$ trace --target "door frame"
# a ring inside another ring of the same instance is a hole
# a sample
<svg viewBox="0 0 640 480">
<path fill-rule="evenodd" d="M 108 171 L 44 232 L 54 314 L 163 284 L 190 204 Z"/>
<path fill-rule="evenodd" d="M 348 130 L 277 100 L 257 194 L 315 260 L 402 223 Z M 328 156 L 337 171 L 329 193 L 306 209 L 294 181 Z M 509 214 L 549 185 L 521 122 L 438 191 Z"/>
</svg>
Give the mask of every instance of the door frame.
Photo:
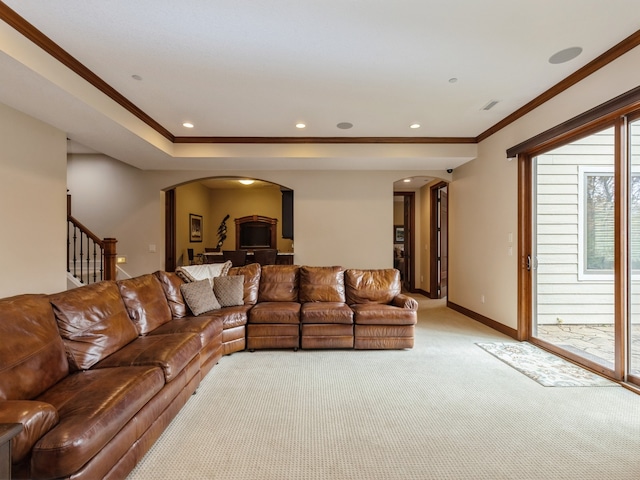
<svg viewBox="0 0 640 480">
<path fill-rule="evenodd" d="M 399 191 L 394 191 L 393 196 L 403 196 L 403 219 L 405 231 L 405 240 L 404 244 L 405 252 L 405 269 L 406 273 L 404 281 L 406 289 L 410 292 L 415 292 L 415 192 Z M 407 206 L 409 211 L 405 211 Z M 405 220 L 408 219 L 408 225 Z"/>
<path fill-rule="evenodd" d="M 534 167 L 533 162 L 535 157 L 549 150 L 599 131 L 607 126 L 617 128 L 622 132 L 624 121 L 606 119 L 592 123 L 560 136 L 552 141 L 518 155 L 518 253 L 519 257 L 518 272 L 518 311 L 517 340 L 527 341 L 589 369 L 615 380 L 623 380 L 626 375 L 626 361 L 623 350 L 617 346 L 626 340 L 625 320 L 628 314 L 626 238 L 616 232 L 627 231 L 626 216 L 621 210 L 626 208 L 621 199 L 625 196 L 621 189 L 626 188 L 622 178 L 623 172 L 627 173 L 622 154 L 623 146 L 616 141 L 614 152 L 615 198 L 614 202 L 615 216 L 615 274 L 614 317 L 616 350 L 613 370 L 596 362 L 533 336 L 532 327 L 535 320 L 533 305 L 535 293 L 533 277 L 536 261 L 533 257 L 534 228 L 533 223 Z"/>
<path fill-rule="evenodd" d="M 438 217 L 440 205 L 438 198 L 438 192 L 444 187 L 448 187 L 449 183 L 442 181 L 430 187 L 430 253 L 429 251 L 430 259 L 430 279 L 429 283 L 430 289 L 429 294 L 430 298 L 435 299 L 441 298 L 440 287 L 438 280 L 441 263 L 439 258 L 437 246 L 441 236 L 441 232 L 438 225 Z M 447 253 L 449 245 L 449 236 L 447 231 Z M 448 188 L 447 193 L 448 200 L 450 203 L 450 193 Z M 448 214 L 449 208 L 447 208 L 447 220 L 446 224 L 448 227 Z"/>
<path fill-rule="evenodd" d="M 165 271 L 172 272 L 176 270 L 176 192 L 174 188 L 164 191 L 165 195 Z"/>
</svg>

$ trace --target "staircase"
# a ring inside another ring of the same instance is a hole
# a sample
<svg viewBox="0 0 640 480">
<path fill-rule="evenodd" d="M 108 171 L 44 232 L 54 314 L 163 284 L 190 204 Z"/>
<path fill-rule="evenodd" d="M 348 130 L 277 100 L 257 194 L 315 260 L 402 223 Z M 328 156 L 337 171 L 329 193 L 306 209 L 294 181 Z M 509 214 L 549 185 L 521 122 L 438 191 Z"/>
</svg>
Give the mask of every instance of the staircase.
<svg viewBox="0 0 640 480">
<path fill-rule="evenodd" d="M 71 215 L 71 195 L 67 194 L 67 275 L 72 278 L 75 285 L 95 283 L 104 280 L 116 280 L 116 245 L 117 241 L 114 237 L 101 239 L 94 234 L 86 227 Z"/>
</svg>

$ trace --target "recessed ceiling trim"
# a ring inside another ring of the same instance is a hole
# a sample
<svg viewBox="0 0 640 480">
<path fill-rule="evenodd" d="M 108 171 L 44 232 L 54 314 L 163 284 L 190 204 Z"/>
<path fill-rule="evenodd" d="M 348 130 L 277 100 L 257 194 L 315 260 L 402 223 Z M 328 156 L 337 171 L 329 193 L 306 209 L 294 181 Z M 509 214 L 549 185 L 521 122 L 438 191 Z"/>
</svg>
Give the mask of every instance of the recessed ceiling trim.
<svg viewBox="0 0 640 480">
<path fill-rule="evenodd" d="M 132 114 L 173 143 L 269 143 L 273 144 L 282 143 L 427 143 L 478 143 L 515 121 L 636 47 L 640 45 L 640 29 L 525 105 L 474 138 L 440 137 L 177 137 L 134 104 L 47 36 L 0 0 L 0 19 L 17 31 Z"/>
</svg>

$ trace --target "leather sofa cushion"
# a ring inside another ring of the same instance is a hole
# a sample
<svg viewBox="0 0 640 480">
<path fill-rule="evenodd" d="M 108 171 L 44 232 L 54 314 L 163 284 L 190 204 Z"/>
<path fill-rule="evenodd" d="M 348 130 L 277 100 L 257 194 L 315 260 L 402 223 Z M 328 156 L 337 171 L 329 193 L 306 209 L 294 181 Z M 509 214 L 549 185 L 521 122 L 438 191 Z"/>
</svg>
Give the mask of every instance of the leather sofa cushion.
<svg viewBox="0 0 640 480">
<path fill-rule="evenodd" d="M 140 337 L 95 365 L 94 368 L 103 368 L 133 366 L 157 366 L 163 369 L 166 382 L 173 380 L 201 350 L 200 336 L 192 333 L 153 335 Z"/>
<path fill-rule="evenodd" d="M 186 304 L 181 292 L 180 287 L 185 281 L 176 274 L 172 272 L 161 271 L 157 271 L 153 273 L 159 281 L 164 291 L 173 318 L 181 318 L 189 315 Z"/>
<path fill-rule="evenodd" d="M 299 277 L 299 266 L 291 265 L 267 265 L 262 267 L 259 289 L 259 302 L 298 302 Z"/>
<path fill-rule="evenodd" d="M 401 291 L 400 271 L 393 269 L 385 269 L 369 270 L 347 269 L 345 272 L 345 279 L 346 297 L 348 305 L 367 303 L 374 303 L 389 304 Z"/>
<path fill-rule="evenodd" d="M 33 478 L 67 478 L 77 471 L 100 451 L 165 385 L 161 368 L 151 367 L 127 367 L 96 369 L 73 374 L 65 378 L 42 395 L 37 400 L 51 404 L 59 413 L 59 423 L 34 445 L 31 461 L 31 473 Z"/>
<path fill-rule="evenodd" d="M 172 315 L 163 288 L 156 276 L 152 274 L 148 274 L 137 277 L 118 281 L 117 284 L 129 316 L 134 323 L 140 335 L 145 335 L 172 319 Z"/>
<path fill-rule="evenodd" d="M 354 312 L 354 323 L 362 325 L 415 325 L 417 321 L 417 313 L 415 310 L 388 305 L 369 303 L 367 304 L 359 304 L 351 306 Z"/>
<path fill-rule="evenodd" d="M 0 423 L 22 423 L 23 429 L 12 441 L 12 462 L 17 463 L 26 457 L 30 452 L 34 444 L 47 432 L 58 423 L 58 413 L 54 407 L 50 404 L 38 401 L 24 400 L 3 401 L 0 410 Z"/>
<path fill-rule="evenodd" d="M 301 305 L 295 302 L 262 302 L 254 306 L 249 313 L 249 323 L 260 324 L 300 324 L 300 318 L 299 314 Z"/>
<path fill-rule="evenodd" d="M 103 281 L 49 296 L 53 306 L 60 334 L 64 342 L 71 370 L 87 370 L 100 361 L 138 337 L 137 329 L 129 317 L 121 297 L 118 287 L 114 281 Z"/>
<path fill-rule="evenodd" d="M 44 295 L 27 294 L 6 298 L 0 300 L 0 337 L 2 344 L 0 351 L 0 400 L 17 400 L 34 398 L 68 374 L 69 368 L 62 340 L 58 333 L 58 329 L 48 297 Z"/>
<path fill-rule="evenodd" d="M 233 267 L 228 271 L 228 276 L 233 276 L 240 275 L 244 276 L 243 300 L 245 305 L 255 305 L 258 300 L 258 295 L 261 276 L 261 266 L 257 262 L 243 266 L 237 267 Z"/>
<path fill-rule="evenodd" d="M 334 302 L 312 302 L 302 304 L 300 315 L 301 323 L 304 324 L 353 324 L 353 310 L 344 303 Z"/>
<path fill-rule="evenodd" d="M 207 313 L 208 316 L 218 317 L 222 319 L 223 325 L 223 329 L 236 328 L 234 327 L 246 325 L 248 321 L 248 312 L 254 307 L 251 305 L 244 305 L 242 306 L 225 307 L 217 311 Z"/>
<path fill-rule="evenodd" d="M 212 342 L 222 333 L 223 327 L 223 323 L 222 318 L 206 315 L 202 315 L 197 317 L 186 317 L 179 319 L 174 319 L 151 332 L 150 335 L 162 335 L 178 333 L 193 333 L 199 336 L 201 349 L 207 346 Z"/>
<path fill-rule="evenodd" d="M 299 294 L 300 302 L 345 302 L 344 270 L 341 266 L 325 267 L 317 267 L 301 266 L 300 271 L 299 286 L 300 290 Z"/>
<path fill-rule="evenodd" d="M 346 337 L 353 337 L 354 333 L 354 326 L 345 324 L 304 324 L 301 329 L 301 334 L 304 338 L 305 336 L 322 337 L 329 337 L 333 336 Z"/>
</svg>

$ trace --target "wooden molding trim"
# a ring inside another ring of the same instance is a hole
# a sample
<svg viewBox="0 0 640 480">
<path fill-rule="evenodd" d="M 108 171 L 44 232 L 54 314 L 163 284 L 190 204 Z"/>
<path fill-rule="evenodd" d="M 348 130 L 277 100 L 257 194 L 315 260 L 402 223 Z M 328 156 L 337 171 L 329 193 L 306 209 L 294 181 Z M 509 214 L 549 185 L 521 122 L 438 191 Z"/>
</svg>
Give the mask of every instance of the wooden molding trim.
<svg viewBox="0 0 640 480">
<path fill-rule="evenodd" d="M 478 143 L 492 135 L 566 90 L 572 86 L 583 80 L 590 75 L 636 47 L 640 45 L 640 29 L 617 44 L 554 86 L 520 108 L 475 138 Z"/>
<path fill-rule="evenodd" d="M 175 138 L 170 132 L 112 87 L 83 64 L 5 4 L 0 1 L 0 18 L 13 28 L 64 65 L 84 79 L 92 85 L 152 128 L 172 142 Z"/>
<path fill-rule="evenodd" d="M 173 143 L 212 144 L 471 144 L 476 143 L 475 137 L 224 137 L 220 136 L 202 137 L 177 137 L 148 115 L 42 32 L 6 5 L 0 1 L 0 18 L 13 28 L 64 65 Z"/>
<path fill-rule="evenodd" d="M 411 292 L 414 293 L 416 293 L 424 296 L 428 298 L 431 298 L 430 293 L 422 289 L 415 289 Z"/>
<path fill-rule="evenodd" d="M 203 137 L 177 137 L 134 104 L 47 36 L 0 0 L 0 19 L 6 23 L 53 57 L 163 136 L 174 143 L 218 144 L 223 143 L 268 144 L 435 144 L 471 144 L 478 143 L 520 118 L 640 44 L 640 29 L 574 73 L 476 137 L 223 137 L 219 136 Z"/>
<path fill-rule="evenodd" d="M 533 154 L 538 154 L 545 149 L 553 146 L 571 136 L 586 135 L 593 131 L 597 131 L 601 126 L 612 122 L 618 117 L 634 111 L 640 108 L 640 86 L 618 96 L 568 120 L 508 149 L 506 154 L 508 158 L 514 157 L 522 153 Z"/>
<path fill-rule="evenodd" d="M 508 336 L 514 339 L 518 340 L 518 332 L 514 329 L 482 315 L 447 300 L 447 307 L 483 324 Z"/>
<path fill-rule="evenodd" d="M 532 195 L 532 180 L 531 157 L 524 155 L 519 155 L 518 160 L 518 229 L 517 250 L 519 259 L 518 266 L 518 335 L 517 339 L 522 341 L 530 338 L 531 328 L 533 287 L 532 272 L 527 267 L 527 262 L 532 252 L 532 205 L 530 200 Z"/>
<path fill-rule="evenodd" d="M 181 144 L 185 143 L 192 144 L 471 144 L 476 143 L 475 138 L 469 137 L 239 137 L 228 137 L 214 136 L 212 137 L 175 137 L 173 141 L 177 144 Z"/>
</svg>

